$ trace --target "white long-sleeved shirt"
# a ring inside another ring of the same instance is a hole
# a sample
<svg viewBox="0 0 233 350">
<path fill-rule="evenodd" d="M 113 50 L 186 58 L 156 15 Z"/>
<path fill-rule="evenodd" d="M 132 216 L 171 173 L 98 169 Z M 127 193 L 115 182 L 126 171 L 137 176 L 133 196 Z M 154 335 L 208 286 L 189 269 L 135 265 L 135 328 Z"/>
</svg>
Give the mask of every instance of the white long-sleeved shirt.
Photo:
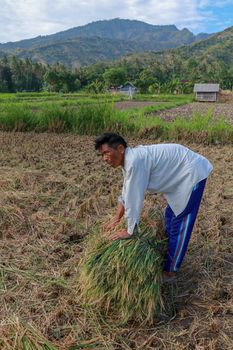
<svg viewBox="0 0 233 350">
<path fill-rule="evenodd" d="M 140 215 L 142 210 L 145 193 L 147 191 L 154 193 L 163 193 L 169 205 L 177 217 L 183 211 L 189 200 L 193 187 L 202 180 L 208 177 L 213 168 L 210 162 L 204 157 L 179 144 L 157 144 L 159 145 L 139 146 L 134 148 L 126 147 L 125 154 L 123 172 L 124 181 L 121 195 L 118 200 L 123 204 L 125 211 L 125 217 L 127 222 L 129 234 L 133 234 L 134 228 L 139 223 Z"/>
</svg>

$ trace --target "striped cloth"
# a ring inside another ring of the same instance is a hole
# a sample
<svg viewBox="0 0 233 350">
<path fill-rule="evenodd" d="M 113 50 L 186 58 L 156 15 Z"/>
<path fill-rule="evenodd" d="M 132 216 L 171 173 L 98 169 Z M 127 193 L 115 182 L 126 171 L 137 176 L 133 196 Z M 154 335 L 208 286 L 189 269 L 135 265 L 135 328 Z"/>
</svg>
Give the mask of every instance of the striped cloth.
<svg viewBox="0 0 233 350">
<path fill-rule="evenodd" d="M 169 272 L 173 272 L 178 271 L 184 258 L 188 245 L 197 215 L 202 197 L 205 186 L 206 178 L 194 186 L 193 190 L 188 203 L 186 207 L 182 213 L 176 216 L 168 204 L 165 213 L 165 218 L 166 232 L 168 236 L 168 251 L 165 263 L 165 271 Z"/>
</svg>

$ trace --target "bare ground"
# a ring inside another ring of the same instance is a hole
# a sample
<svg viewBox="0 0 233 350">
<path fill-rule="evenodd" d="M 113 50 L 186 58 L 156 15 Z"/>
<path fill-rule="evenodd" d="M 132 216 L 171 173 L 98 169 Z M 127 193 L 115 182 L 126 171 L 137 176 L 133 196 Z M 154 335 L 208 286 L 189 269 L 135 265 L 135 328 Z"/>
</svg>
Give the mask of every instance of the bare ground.
<svg viewBox="0 0 233 350">
<path fill-rule="evenodd" d="M 188 104 L 178 107 L 160 112 L 156 113 L 153 115 L 158 116 L 163 118 L 168 121 L 170 121 L 174 119 L 178 116 L 188 118 L 192 117 L 195 113 L 204 114 L 208 112 L 208 111 L 212 111 L 213 116 L 217 118 L 222 117 L 227 120 L 228 120 L 233 123 L 233 104 L 227 103 L 218 103 L 198 102 L 195 102 Z"/>
<path fill-rule="evenodd" d="M 142 108 L 148 106 L 152 106 L 160 104 L 160 102 L 148 101 L 120 101 L 122 102 L 117 102 L 115 103 L 115 107 L 120 110 L 134 108 Z"/>
<path fill-rule="evenodd" d="M 174 120 L 177 116 L 188 118 L 192 117 L 195 113 L 204 114 L 208 112 L 208 110 L 212 112 L 214 117 L 218 118 L 222 117 L 227 120 L 233 123 L 233 100 L 225 102 L 218 103 L 208 102 L 195 102 L 191 103 L 181 106 L 159 112 L 152 112 L 147 114 L 150 116 L 158 116 L 168 121 Z M 154 106 L 160 104 L 160 102 L 148 101 L 122 101 L 115 104 L 116 108 L 121 110 L 125 109 L 136 108 L 142 108 L 148 106 Z"/>
<path fill-rule="evenodd" d="M 133 323 L 123 326 L 99 320 L 96 314 L 82 306 L 79 299 L 79 289 L 77 284 L 78 262 L 84 248 L 83 237 L 90 232 L 94 224 L 108 220 L 114 210 L 117 196 L 121 186 L 121 172 L 104 166 L 93 150 L 93 138 L 66 135 L 9 133 L 0 133 L 0 285 L 0 344 L 7 341 L 14 348 L 13 333 L 32 325 L 61 350 L 69 350 L 71 346 L 82 343 L 84 349 L 117 349 L 231 350 L 233 346 L 233 221 L 232 213 L 233 201 L 233 153 L 232 146 L 212 146 L 188 145 L 193 149 L 208 157 L 214 166 L 214 171 L 208 181 L 199 215 L 186 257 L 179 274 L 177 285 L 165 288 L 164 292 L 172 293 L 174 313 L 156 320 L 152 326 L 141 325 Z M 165 203 L 161 196 L 146 196 L 144 216 L 151 207 L 158 206 L 164 209 Z M 136 140 L 130 139 L 130 145 L 148 143 L 144 139 Z M 9 349 L 2 345 L 1 350 Z"/>
</svg>

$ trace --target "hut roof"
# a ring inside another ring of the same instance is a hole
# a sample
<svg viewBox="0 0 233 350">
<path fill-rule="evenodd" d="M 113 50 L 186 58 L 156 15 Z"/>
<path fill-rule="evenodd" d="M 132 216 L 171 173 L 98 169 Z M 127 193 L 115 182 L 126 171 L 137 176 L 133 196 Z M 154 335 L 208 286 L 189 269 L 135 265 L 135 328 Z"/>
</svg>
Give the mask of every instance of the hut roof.
<svg viewBox="0 0 233 350">
<path fill-rule="evenodd" d="M 220 88 L 219 84 L 195 84 L 194 87 L 194 92 L 219 92 Z"/>
<path fill-rule="evenodd" d="M 136 88 L 134 84 L 130 82 L 126 82 L 126 83 L 120 86 L 119 88 L 129 87 L 129 86 L 133 88 Z"/>
</svg>

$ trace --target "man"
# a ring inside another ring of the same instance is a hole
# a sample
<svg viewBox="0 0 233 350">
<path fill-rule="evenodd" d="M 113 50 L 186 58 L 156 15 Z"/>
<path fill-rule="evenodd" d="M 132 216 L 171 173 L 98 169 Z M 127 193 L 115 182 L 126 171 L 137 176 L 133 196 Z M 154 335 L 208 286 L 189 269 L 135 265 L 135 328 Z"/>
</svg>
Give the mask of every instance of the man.
<svg viewBox="0 0 233 350">
<path fill-rule="evenodd" d="M 111 222 L 107 225 L 107 229 L 112 229 L 117 226 L 124 214 L 127 222 L 127 229 L 117 231 L 110 237 L 113 239 L 122 239 L 131 237 L 139 222 L 141 212 L 146 191 L 152 192 L 163 193 L 168 203 L 165 213 L 165 222 L 166 232 L 168 236 L 168 250 L 164 268 L 164 279 L 169 281 L 173 279 L 176 272 L 180 267 L 187 249 L 188 244 L 198 211 L 207 178 L 213 168 L 210 162 L 204 157 L 181 145 L 175 144 L 161 144 L 145 146 L 140 146 L 133 148 L 128 147 L 127 143 L 120 135 L 113 133 L 104 133 L 95 140 L 95 147 L 101 154 L 104 161 L 114 168 L 121 166 L 123 173 L 124 181 L 121 195 L 119 200 L 116 214 Z"/>
</svg>

